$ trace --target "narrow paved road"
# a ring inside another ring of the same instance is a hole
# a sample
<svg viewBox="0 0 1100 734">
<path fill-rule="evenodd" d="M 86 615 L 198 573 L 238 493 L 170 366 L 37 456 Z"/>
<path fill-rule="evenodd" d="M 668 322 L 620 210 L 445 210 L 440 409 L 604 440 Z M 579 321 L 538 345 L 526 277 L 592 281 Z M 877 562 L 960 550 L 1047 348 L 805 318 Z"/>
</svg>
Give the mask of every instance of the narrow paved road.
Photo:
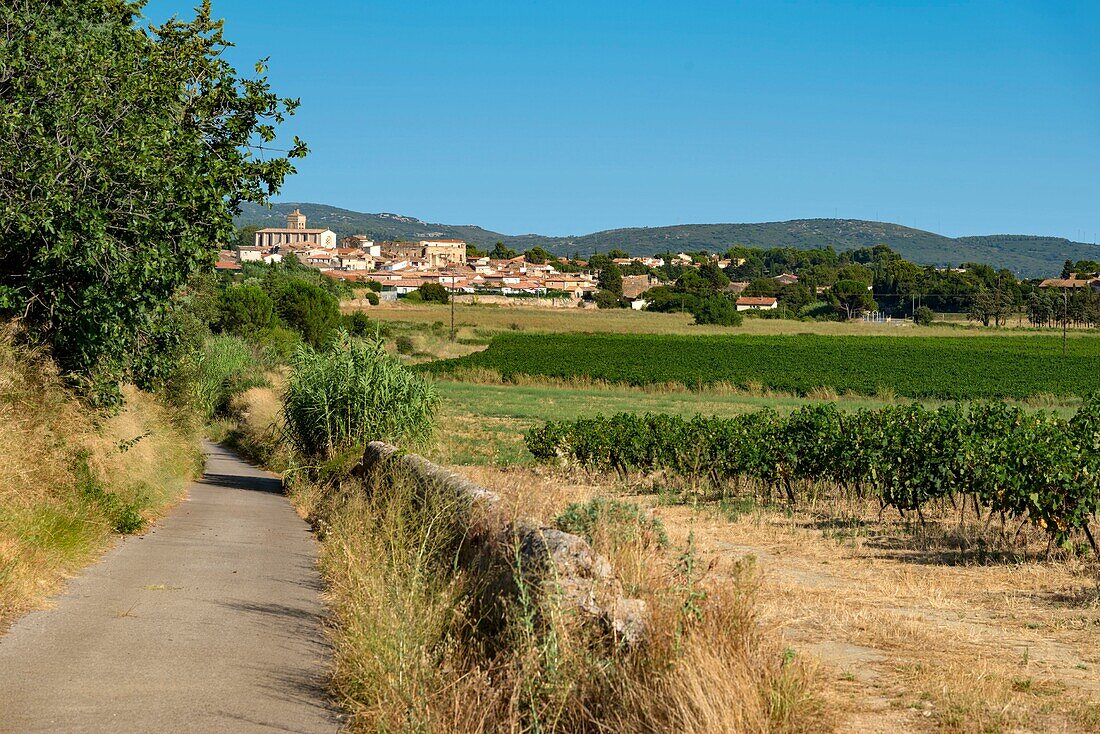
<svg viewBox="0 0 1100 734">
<path fill-rule="evenodd" d="M 321 582 L 315 567 L 317 548 L 308 530 L 283 496 L 279 479 L 246 464 L 221 447 L 209 444 L 205 479 L 190 486 L 189 498 L 143 538 L 129 537 L 71 583 L 53 609 L 33 613 L 18 621 L 0 641 L 0 732 L 336 732 L 339 720 L 325 698 L 327 651 L 322 632 Z"/>
</svg>

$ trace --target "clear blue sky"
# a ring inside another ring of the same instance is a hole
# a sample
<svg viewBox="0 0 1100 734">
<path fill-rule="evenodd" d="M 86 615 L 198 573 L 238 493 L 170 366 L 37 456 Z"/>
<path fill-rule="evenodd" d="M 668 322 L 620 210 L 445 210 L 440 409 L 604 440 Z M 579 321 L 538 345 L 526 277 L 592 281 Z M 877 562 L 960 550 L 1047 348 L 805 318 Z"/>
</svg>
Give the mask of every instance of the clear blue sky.
<svg viewBox="0 0 1100 734">
<path fill-rule="evenodd" d="M 612 227 L 842 216 L 898 222 L 951 235 L 1002 233 L 1050 234 L 1091 241 L 1100 238 L 1100 3 L 1095 0 L 907 1 L 610 2 L 599 0 L 390 0 L 214 0 L 215 13 L 224 17 L 238 70 L 247 71 L 258 57 L 270 56 L 270 77 L 278 93 L 302 98 L 302 110 L 284 130 L 304 137 L 312 151 L 279 199 L 318 202 L 371 212 L 388 211 L 451 224 L 477 224 L 506 233 L 579 234 Z M 189 14 L 190 0 L 152 0 L 145 14 L 152 19 Z"/>
</svg>

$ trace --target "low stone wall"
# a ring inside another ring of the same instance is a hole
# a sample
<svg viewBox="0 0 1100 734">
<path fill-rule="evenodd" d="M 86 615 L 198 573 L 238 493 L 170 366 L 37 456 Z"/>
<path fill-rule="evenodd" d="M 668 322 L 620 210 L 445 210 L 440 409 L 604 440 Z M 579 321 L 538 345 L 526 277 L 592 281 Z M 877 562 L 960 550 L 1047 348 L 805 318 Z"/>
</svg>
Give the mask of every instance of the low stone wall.
<svg viewBox="0 0 1100 734">
<path fill-rule="evenodd" d="M 647 617 L 646 603 L 642 600 L 625 598 L 621 584 L 608 561 L 596 553 L 585 539 L 529 519 L 506 516 L 500 496 L 415 454 L 407 454 L 384 442 L 370 442 L 365 449 L 361 469 L 366 479 L 380 479 L 383 472 L 396 470 L 426 486 L 452 494 L 472 509 L 471 526 L 481 529 L 472 535 L 458 559 L 467 569 L 495 577 L 491 584 L 506 593 L 519 587 L 515 574 L 520 574 L 529 588 L 538 588 L 543 595 L 554 596 L 586 620 L 624 644 L 635 645 L 644 639 Z M 510 578 L 499 579 L 502 572 Z"/>
</svg>

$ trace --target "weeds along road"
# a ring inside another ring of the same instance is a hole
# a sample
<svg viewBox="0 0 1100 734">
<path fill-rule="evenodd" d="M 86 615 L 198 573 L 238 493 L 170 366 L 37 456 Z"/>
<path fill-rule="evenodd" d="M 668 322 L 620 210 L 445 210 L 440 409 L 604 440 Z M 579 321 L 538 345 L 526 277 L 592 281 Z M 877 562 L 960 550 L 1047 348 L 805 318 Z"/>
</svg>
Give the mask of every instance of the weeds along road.
<svg viewBox="0 0 1100 734">
<path fill-rule="evenodd" d="M 190 486 L 189 498 L 145 536 L 128 538 L 72 582 L 53 609 L 31 613 L 18 621 L 0 641 L 0 732 L 336 732 L 340 721 L 326 699 L 327 650 L 322 631 L 321 581 L 315 567 L 317 549 L 305 523 L 299 519 L 282 493 L 279 480 L 244 463 L 220 446 L 209 445 L 205 479 Z"/>
</svg>

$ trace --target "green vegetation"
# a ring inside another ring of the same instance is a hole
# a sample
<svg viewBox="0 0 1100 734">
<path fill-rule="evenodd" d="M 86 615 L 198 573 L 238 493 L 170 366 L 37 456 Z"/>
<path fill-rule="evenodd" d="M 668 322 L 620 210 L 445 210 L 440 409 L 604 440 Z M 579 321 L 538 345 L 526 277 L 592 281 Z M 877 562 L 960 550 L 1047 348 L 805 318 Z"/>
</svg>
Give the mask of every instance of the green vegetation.
<svg viewBox="0 0 1100 734">
<path fill-rule="evenodd" d="M 1096 554 L 1100 551 L 1088 525 L 1100 509 L 1100 395 L 1086 401 L 1070 421 L 1043 412 L 1032 413 L 1001 403 L 953 404 L 930 410 L 914 403 L 845 415 L 832 404 L 803 407 L 784 419 L 770 409 L 729 419 L 625 414 L 559 423 L 550 422 L 527 433 L 527 447 L 538 460 L 551 461 L 564 457 L 583 466 L 622 474 L 665 471 L 722 489 L 738 486 L 743 478 L 759 482 L 767 499 L 782 491 L 789 502 L 821 496 L 820 486 L 832 486 L 860 497 L 870 494 L 902 513 L 914 510 L 923 521 L 922 508 L 948 499 L 953 507 L 983 509 L 989 519 L 999 517 L 1005 531 L 1007 519 L 1028 521 L 1046 531 L 1053 541 L 1063 544 L 1082 531 Z"/>
<path fill-rule="evenodd" d="M 689 337 L 673 335 L 606 335 L 505 333 L 495 336 L 488 349 L 459 359 L 440 361 L 420 368 L 440 375 L 460 369 L 488 368 L 508 379 L 518 375 L 539 375 L 567 379 L 581 378 L 639 385 L 669 382 L 695 387 L 721 382 L 740 386 L 761 385 L 774 390 L 804 395 L 821 387 L 873 396 L 884 391 L 915 398 L 970 399 L 999 397 L 1024 398 L 1043 393 L 1084 396 L 1100 387 L 1095 364 L 1100 355 L 1100 340 L 1081 337 L 1069 340 L 1065 357 L 1060 339 L 1049 337 L 835 337 L 814 335 Z"/>
<path fill-rule="evenodd" d="M 360 449 L 369 440 L 385 440 L 406 445 L 422 443 L 431 435 L 438 398 L 431 385 L 408 370 L 386 352 L 380 342 L 367 342 L 351 338 L 346 333 L 338 336 L 327 349 L 319 351 L 304 345 L 293 357 L 293 370 L 284 399 L 285 435 L 291 446 L 304 457 L 328 460 L 347 449 Z"/>
<path fill-rule="evenodd" d="M 232 218 L 243 201 L 263 203 L 293 170 L 289 159 L 305 155 L 305 146 L 295 139 L 286 157 L 252 155 L 250 144 L 274 140 L 274 129 L 298 104 L 273 95 L 259 65 L 255 78 L 243 78 L 226 62 L 222 22 L 212 19 L 209 4 L 200 5 L 192 22 L 173 20 L 150 29 L 140 27 L 140 3 L 113 0 L 75 0 L 46 7 L 33 0 L 17 0 L 0 5 L 0 68 L 17 72 L 3 74 L 4 115 L 0 115 L 0 147 L 7 157 L 0 180 L 0 317 L 18 317 L 28 339 L 48 345 L 60 368 L 95 401 L 118 406 L 122 379 L 154 380 L 178 360 L 179 324 L 172 316 L 173 296 L 192 274 L 212 267 L 217 244 L 235 236 Z"/>
<path fill-rule="evenodd" d="M 5 447 L 0 458 L 0 628 L 56 591 L 63 581 L 107 547 L 113 534 L 138 532 L 180 498 L 188 481 L 202 468 L 193 423 L 190 416 L 128 386 L 123 388 L 126 403 L 108 416 L 76 399 L 57 373 L 57 367 L 45 355 L 16 344 L 8 329 L 1 329 L 0 336 L 0 441 Z"/>
<path fill-rule="evenodd" d="M 278 293 L 278 308 L 280 317 L 290 326 L 301 334 L 305 342 L 317 348 L 326 343 L 341 321 L 338 300 L 318 286 L 301 280 L 291 279 L 284 284 Z"/>
<path fill-rule="evenodd" d="M 560 530 L 578 535 L 594 544 L 596 532 L 604 532 L 613 535 L 611 542 L 622 544 L 637 542 L 646 547 L 666 547 L 669 541 L 662 522 L 657 518 L 649 515 L 636 504 L 598 497 L 586 502 L 569 504 L 555 520 L 555 526 Z"/>
</svg>

